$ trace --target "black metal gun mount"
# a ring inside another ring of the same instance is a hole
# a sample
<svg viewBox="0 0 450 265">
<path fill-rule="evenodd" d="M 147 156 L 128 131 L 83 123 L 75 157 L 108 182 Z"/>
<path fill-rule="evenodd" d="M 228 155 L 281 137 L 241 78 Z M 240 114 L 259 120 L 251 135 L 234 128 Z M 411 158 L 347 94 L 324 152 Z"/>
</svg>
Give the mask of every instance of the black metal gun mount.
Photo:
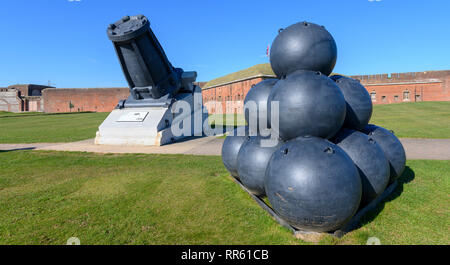
<svg viewBox="0 0 450 265">
<path fill-rule="evenodd" d="M 123 71 L 130 88 L 130 95 L 128 99 L 120 101 L 117 108 L 154 107 L 166 107 L 170 106 L 178 94 L 185 93 L 194 93 L 194 83 L 197 77 L 197 73 L 193 71 L 189 72 L 185 72 L 180 68 L 174 68 L 168 59 L 158 40 L 150 28 L 150 23 L 144 15 L 138 15 L 136 16 L 125 16 L 120 20 L 110 25 L 107 30 L 108 37 L 113 43 Z"/>
</svg>

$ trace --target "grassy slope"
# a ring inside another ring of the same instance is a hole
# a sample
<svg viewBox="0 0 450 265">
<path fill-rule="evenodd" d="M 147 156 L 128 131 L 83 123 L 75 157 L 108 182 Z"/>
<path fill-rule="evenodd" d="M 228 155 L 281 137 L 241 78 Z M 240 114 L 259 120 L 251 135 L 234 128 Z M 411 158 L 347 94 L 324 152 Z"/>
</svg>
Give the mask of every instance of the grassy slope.
<svg viewBox="0 0 450 265">
<path fill-rule="evenodd" d="M 206 83 L 204 87 L 206 88 L 220 84 L 222 84 L 242 79 L 248 78 L 253 76 L 262 75 L 275 76 L 275 74 L 272 69 L 270 63 L 264 63 L 262 64 L 258 64 L 253 66 L 246 69 L 240 70 L 212 80 Z M 336 73 L 331 74 L 334 75 L 338 73 Z"/>
<path fill-rule="evenodd" d="M 78 236 L 83 244 L 303 244 L 301 240 L 294 239 L 288 231 L 278 225 L 230 179 L 219 157 L 184 156 L 178 155 L 105 155 L 80 153 L 16 151 L 0 153 L 0 244 L 64 244 L 69 237 Z M 412 170 L 407 172 L 403 178 L 404 185 L 399 188 L 400 197 L 393 196 L 376 218 L 367 216 L 368 224 L 339 240 L 327 236 L 321 243 L 354 244 L 365 243 L 368 237 L 373 236 L 380 238 L 383 244 L 401 243 L 406 244 L 449 244 L 449 214 L 448 205 L 450 161 L 409 161 L 408 165 Z"/>
<path fill-rule="evenodd" d="M 271 64 L 266 63 L 264 64 L 259 64 L 246 69 L 235 72 L 218 78 L 212 80 L 206 83 L 204 87 L 206 88 L 220 84 L 226 83 L 246 78 L 258 75 L 275 75 L 270 65 Z"/>
<path fill-rule="evenodd" d="M 26 143 L 49 142 L 68 142 L 87 139 L 94 138 L 99 126 L 109 113 L 85 113 L 59 114 L 23 113 L 19 114 L 11 113 L 4 113 L 0 115 L 0 143 Z"/>
</svg>

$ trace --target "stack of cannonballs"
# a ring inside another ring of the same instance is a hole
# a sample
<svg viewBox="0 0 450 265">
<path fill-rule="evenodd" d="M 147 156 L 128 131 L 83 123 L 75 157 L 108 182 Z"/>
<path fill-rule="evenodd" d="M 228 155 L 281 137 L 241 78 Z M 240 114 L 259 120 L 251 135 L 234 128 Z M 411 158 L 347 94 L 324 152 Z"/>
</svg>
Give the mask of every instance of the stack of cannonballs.
<svg viewBox="0 0 450 265">
<path fill-rule="evenodd" d="M 392 132 L 380 127 L 368 124 L 372 114 L 372 103 L 369 94 L 359 81 L 347 77 L 336 75 L 329 77 L 336 63 L 337 53 L 336 43 L 330 33 L 322 26 L 306 22 L 301 22 L 281 30 L 273 43 L 270 56 L 271 65 L 278 78 L 263 81 L 252 88 L 245 99 L 245 103 L 255 101 L 259 111 L 246 112 L 246 122 L 260 120 L 258 116 L 267 113 L 269 130 L 280 140 L 269 148 L 260 143 L 268 137 L 259 136 L 228 136 L 223 145 L 222 153 L 223 163 L 233 176 L 241 181 L 248 190 L 259 197 L 267 196 L 272 207 L 277 214 L 295 228 L 302 230 L 321 232 L 331 232 L 343 227 L 355 214 L 360 209 L 382 194 L 388 185 L 396 180 L 403 172 L 406 159 L 404 150 L 400 142 Z M 269 127 L 274 121 L 271 115 L 271 102 L 278 102 L 279 116 L 277 122 L 278 126 Z"/>
</svg>

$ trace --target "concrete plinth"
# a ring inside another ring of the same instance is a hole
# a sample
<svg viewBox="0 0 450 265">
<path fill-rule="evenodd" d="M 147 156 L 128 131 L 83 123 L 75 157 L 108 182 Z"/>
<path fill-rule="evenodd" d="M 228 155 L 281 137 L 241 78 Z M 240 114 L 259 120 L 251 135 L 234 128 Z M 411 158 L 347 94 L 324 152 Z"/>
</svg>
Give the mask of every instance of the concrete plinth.
<svg viewBox="0 0 450 265">
<path fill-rule="evenodd" d="M 95 144 L 102 145 L 159 146 L 175 142 L 187 137 L 198 136 L 202 136 L 203 132 L 203 125 L 207 123 L 208 114 L 203 107 L 200 87 L 196 87 L 195 93 L 185 93 L 177 95 L 176 100 L 170 106 L 164 107 L 149 107 L 131 108 L 115 109 L 111 113 L 100 126 L 95 139 Z"/>
</svg>

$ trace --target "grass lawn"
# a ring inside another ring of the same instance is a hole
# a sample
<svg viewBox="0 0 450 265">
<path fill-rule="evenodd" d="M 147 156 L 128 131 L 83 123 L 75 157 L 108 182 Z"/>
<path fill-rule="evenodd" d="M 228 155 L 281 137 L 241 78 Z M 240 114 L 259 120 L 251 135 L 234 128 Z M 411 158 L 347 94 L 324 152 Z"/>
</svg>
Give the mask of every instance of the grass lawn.
<svg viewBox="0 0 450 265">
<path fill-rule="evenodd" d="M 403 103 L 383 105 L 378 105 L 374 106 L 374 110 L 371 122 L 372 123 L 394 130 L 395 134 L 399 137 L 420 138 L 450 138 L 450 102 L 418 102 L 414 103 Z"/>
<path fill-rule="evenodd" d="M 0 244 L 65 244 L 67 239 L 74 236 L 80 238 L 82 244 L 304 244 L 275 222 L 243 191 L 229 177 L 218 156 L 148 155 L 107 155 L 84 153 L 29 151 L 0 152 Z M 449 194 L 450 190 L 450 161 L 408 161 L 408 169 L 402 178 L 402 184 L 386 203 L 366 216 L 364 226 L 340 239 L 325 237 L 320 243 L 327 244 L 364 244 L 368 237 L 377 236 L 383 244 L 450 244 Z"/>
<path fill-rule="evenodd" d="M 245 126 L 247 123 L 243 114 L 213 114 L 209 116 L 209 120 L 210 124 L 221 125 L 225 127 L 226 126 L 234 126 L 232 127 L 241 126 Z"/>
<path fill-rule="evenodd" d="M 30 112 L 16 113 L 4 111 L 0 111 L 0 117 L 4 117 L 9 116 L 7 117 L 22 116 L 39 115 L 40 115 L 44 114 L 40 112 Z"/>
<path fill-rule="evenodd" d="M 0 143 L 43 143 L 69 142 L 94 138 L 99 126 L 109 113 L 74 113 L 54 114 L 32 113 L 5 113 L 0 113 Z"/>
<path fill-rule="evenodd" d="M 25 113 L 15 114 L 17 113 L 0 112 L 0 143 L 26 143 L 55 142 L 69 142 L 94 138 L 98 127 L 109 113 L 73 113 L 57 114 Z M 374 114 L 371 122 L 395 131 L 397 137 L 426 138 L 450 138 L 450 102 L 421 102 L 417 103 L 405 103 L 385 105 L 378 105 L 374 107 Z M 231 126 L 241 126 L 246 124 L 243 115 L 211 115 L 210 123 Z"/>
</svg>

